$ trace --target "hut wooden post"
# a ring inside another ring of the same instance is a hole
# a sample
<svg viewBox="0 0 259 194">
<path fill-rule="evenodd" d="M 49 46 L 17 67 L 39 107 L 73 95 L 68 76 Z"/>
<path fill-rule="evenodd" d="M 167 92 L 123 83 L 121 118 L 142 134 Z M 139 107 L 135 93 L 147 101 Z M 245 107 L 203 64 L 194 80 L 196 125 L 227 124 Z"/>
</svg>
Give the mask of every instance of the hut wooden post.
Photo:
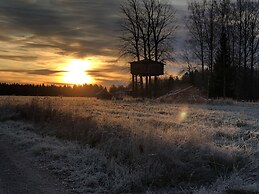
<svg viewBox="0 0 259 194">
<path fill-rule="evenodd" d="M 144 93 L 143 90 L 143 76 L 140 76 L 140 82 L 141 88 L 141 92 L 142 98 Z"/>
<path fill-rule="evenodd" d="M 136 79 L 135 82 L 135 94 L 138 95 L 138 76 L 136 74 L 135 79 Z"/>
<path fill-rule="evenodd" d="M 132 94 L 136 93 L 135 92 L 135 77 L 132 73 Z"/>
<path fill-rule="evenodd" d="M 154 95 L 157 96 L 157 76 L 155 76 L 154 87 Z"/>
<path fill-rule="evenodd" d="M 147 77 L 146 75 L 146 95 L 148 95 L 149 87 L 148 75 Z"/>
<path fill-rule="evenodd" d="M 151 97 L 152 95 L 152 76 L 149 76 L 149 93 Z"/>
</svg>

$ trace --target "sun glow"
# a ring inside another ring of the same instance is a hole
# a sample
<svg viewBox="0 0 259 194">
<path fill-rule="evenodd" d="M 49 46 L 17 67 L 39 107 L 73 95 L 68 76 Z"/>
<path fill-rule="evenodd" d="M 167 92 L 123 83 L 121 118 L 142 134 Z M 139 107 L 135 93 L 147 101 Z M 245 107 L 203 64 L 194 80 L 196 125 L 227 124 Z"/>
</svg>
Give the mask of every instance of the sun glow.
<svg viewBox="0 0 259 194">
<path fill-rule="evenodd" d="M 87 73 L 87 69 L 88 71 L 91 67 L 91 62 L 86 60 L 72 60 L 68 63 L 70 64 L 65 68 L 66 73 L 64 75 L 63 80 L 65 83 L 72 84 L 89 84 L 94 82 L 93 78 L 89 75 Z"/>
</svg>

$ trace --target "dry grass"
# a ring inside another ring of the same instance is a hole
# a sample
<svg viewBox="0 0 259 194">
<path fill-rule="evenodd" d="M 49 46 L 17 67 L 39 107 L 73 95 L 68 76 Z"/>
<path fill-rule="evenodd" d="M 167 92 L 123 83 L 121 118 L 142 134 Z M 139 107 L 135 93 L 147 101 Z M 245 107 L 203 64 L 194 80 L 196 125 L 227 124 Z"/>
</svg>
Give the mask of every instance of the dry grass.
<svg viewBox="0 0 259 194">
<path fill-rule="evenodd" d="M 165 188 L 174 188 L 179 191 L 195 190 L 199 193 L 212 190 L 219 187 L 221 181 L 232 180 L 234 174 L 238 174 L 237 181 L 251 179 L 250 183 L 256 181 L 258 177 L 252 177 L 253 170 L 258 171 L 258 164 L 254 161 L 258 160 L 258 121 L 254 120 L 259 115 L 258 111 L 251 112 L 257 104 L 237 105 L 233 106 L 227 105 L 223 106 L 215 105 L 179 105 L 159 104 L 152 102 L 115 102 L 109 101 L 105 102 L 80 98 L 76 99 L 70 98 L 63 99 L 59 98 L 37 98 L 22 100 L 13 97 L 12 101 L 8 100 L 1 104 L 0 113 L 1 120 L 23 120 L 31 122 L 37 127 L 32 130 L 38 133 L 78 142 L 82 145 L 99 150 L 106 158 L 104 163 L 114 177 L 117 170 L 120 175 L 121 179 L 115 188 L 105 187 L 109 190 L 117 193 L 126 192 L 140 192 Z M 48 147 L 44 148 L 34 150 L 35 155 L 50 151 Z M 231 185 L 224 185 L 225 191 L 239 188 L 231 188 Z M 113 168 L 108 168 L 110 163 L 114 163 Z M 235 111 L 241 108 L 243 111 Z M 114 178 L 114 182 L 119 181 Z"/>
</svg>

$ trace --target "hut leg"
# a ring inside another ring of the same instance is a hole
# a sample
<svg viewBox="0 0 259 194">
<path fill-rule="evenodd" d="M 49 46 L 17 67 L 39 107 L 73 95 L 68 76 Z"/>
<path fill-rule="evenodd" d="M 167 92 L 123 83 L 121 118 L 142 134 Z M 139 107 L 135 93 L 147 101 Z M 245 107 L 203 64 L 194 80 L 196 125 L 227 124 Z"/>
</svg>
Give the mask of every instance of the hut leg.
<svg viewBox="0 0 259 194">
<path fill-rule="evenodd" d="M 135 82 L 135 94 L 137 97 L 138 93 L 138 76 L 136 74 L 135 79 L 136 79 Z"/>
<path fill-rule="evenodd" d="M 149 86 L 149 82 L 148 84 L 149 80 L 148 82 L 148 76 L 146 76 L 146 96 L 148 96 Z"/>
<path fill-rule="evenodd" d="M 141 94 L 143 98 L 143 76 L 140 76 L 140 80 L 141 90 Z"/>
<path fill-rule="evenodd" d="M 135 77 L 136 76 L 132 75 L 132 92 L 133 96 L 135 92 Z"/>
<path fill-rule="evenodd" d="M 155 87 L 154 92 L 155 98 L 157 95 L 157 83 L 158 79 L 157 81 L 157 76 L 155 76 L 155 84 L 154 89 Z"/>
<path fill-rule="evenodd" d="M 152 98 L 152 76 L 149 76 L 149 93 Z"/>
</svg>

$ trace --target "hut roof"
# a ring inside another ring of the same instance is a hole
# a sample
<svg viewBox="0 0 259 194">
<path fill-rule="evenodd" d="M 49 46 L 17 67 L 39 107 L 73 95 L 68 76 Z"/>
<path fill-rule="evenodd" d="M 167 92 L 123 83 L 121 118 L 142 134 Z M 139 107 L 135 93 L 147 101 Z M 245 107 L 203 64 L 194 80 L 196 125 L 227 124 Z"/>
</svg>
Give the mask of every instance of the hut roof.
<svg viewBox="0 0 259 194">
<path fill-rule="evenodd" d="M 131 68 L 131 72 L 133 75 L 148 76 L 156 76 L 163 75 L 164 73 L 164 63 L 151 60 L 147 59 L 143 59 L 145 60 L 130 62 Z"/>
<path fill-rule="evenodd" d="M 144 60 L 130 62 L 130 64 L 139 64 L 139 65 L 143 64 L 158 65 L 166 65 L 164 63 L 155 61 L 154 60 L 146 59 L 142 59 Z"/>
</svg>

